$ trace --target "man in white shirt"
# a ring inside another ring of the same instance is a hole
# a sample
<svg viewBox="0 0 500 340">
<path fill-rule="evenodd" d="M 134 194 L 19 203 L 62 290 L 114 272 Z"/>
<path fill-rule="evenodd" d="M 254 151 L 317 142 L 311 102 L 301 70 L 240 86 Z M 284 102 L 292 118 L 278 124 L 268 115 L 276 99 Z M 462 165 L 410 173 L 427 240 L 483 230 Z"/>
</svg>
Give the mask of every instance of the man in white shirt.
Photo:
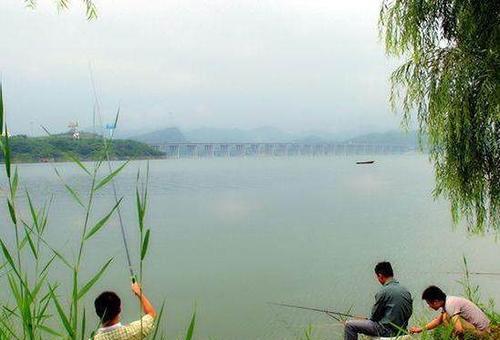
<svg viewBox="0 0 500 340">
<path fill-rule="evenodd" d="M 422 299 L 426 301 L 430 308 L 437 310 L 442 309 L 442 313 L 437 317 L 423 327 L 410 327 L 410 334 L 419 333 L 425 330 L 431 330 L 443 324 L 451 324 L 456 335 L 462 335 L 467 332 L 482 336 L 487 335 L 490 331 L 490 321 L 483 311 L 471 301 L 462 297 L 448 296 L 439 288 L 435 286 L 430 286 L 422 293 Z"/>
<path fill-rule="evenodd" d="M 96 340 L 139 340 L 143 339 L 151 332 L 154 327 L 154 320 L 156 316 L 156 312 L 154 308 L 147 298 L 143 294 L 141 287 L 137 283 L 133 283 L 131 289 L 140 301 L 141 306 L 145 314 L 141 319 L 126 325 L 121 325 L 121 303 L 120 299 L 116 293 L 108 291 L 101 293 L 94 302 L 96 313 L 99 317 L 101 321 L 101 325 L 93 339 Z"/>
</svg>

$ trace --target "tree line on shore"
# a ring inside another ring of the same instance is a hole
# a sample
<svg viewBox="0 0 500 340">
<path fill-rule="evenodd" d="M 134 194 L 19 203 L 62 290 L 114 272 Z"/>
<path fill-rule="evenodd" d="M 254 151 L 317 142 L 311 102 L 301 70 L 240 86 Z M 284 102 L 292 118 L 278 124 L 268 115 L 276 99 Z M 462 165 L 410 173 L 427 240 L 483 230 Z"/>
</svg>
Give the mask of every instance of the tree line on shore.
<svg viewBox="0 0 500 340">
<path fill-rule="evenodd" d="M 74 139 L 66 134 L 55 135 L 40 137 L 29 137 L 22 135 L 12 136 L 10 139 L 10 145 L 11 155 L 13 162 L 46 162 L 66 160 L 68 154 L 75 156 L 82 160 L 94 160 L 99 158 L 103 151 L 103 141 L 102 136 L 89 134 L 79 139 Z M 163 153 L 144 143 L 126 139 L 117 139 L 113 141 L 108 153 L 112 159 L 139 159 L 161 157 Z M 0 153 L 0 161 L 4 162 L 4 156 Z"/>
</svg>

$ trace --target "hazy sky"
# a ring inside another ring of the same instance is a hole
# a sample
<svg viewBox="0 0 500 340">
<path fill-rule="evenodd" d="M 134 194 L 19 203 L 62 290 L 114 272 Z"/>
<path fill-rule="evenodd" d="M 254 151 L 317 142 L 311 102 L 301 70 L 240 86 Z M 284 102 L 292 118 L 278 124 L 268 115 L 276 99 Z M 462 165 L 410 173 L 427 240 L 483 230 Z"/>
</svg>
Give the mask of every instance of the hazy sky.
<svg viewBox="0 0 500 340">
<path fill-rule="evenodd" d="M 36 10 L 26 9 L 22 0 L 3 0 L 0 6 L 0 68 L 9 123 L 14 133 L 29 133 L 31 125 L 37 134 L 40 123 L 55 131 L 65 129 L 69 121 L 78 120 L 81 126 L 91 126 L 93 98 L 89 72 L 91 64 L 105 120 L 110 121 L 118 104 L 122 107 L 121 129 L 150 129 L 174 124 L 182 128 L 211 127 L 235 127 L 246 128 L 272 126 L 291 131 L 315 130 L 348 131 L 363 129 L 384 130 L 398 128 L 399 118 L 388 109 L 388 76 L 395 63 L 388 60 L 378 37 L 377 23 L 380 0 L 214 0 L 210 1 L 188 0 L 98 0 L 99 19 L 87 22 L 81 1 L 73 0 L 70 11 L 58 12 L 52 0 L 39 0 Z"/>
</svg>

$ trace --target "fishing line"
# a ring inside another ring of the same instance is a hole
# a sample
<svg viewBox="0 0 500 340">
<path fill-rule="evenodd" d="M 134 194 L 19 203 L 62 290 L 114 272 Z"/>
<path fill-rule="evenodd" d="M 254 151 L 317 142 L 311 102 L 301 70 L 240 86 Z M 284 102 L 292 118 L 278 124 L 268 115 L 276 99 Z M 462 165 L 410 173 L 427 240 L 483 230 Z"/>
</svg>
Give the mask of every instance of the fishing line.
<svg viewBox="0 0 500 340">
<path fill-rule="evenodd" d="M 301 306 L 281 303 L 275 303 L 269 302 L 268 304 L 279 306 L 292 308 L 306 310 L 320 312 L 327 314 L 330 317 L 340 322 L 341 322 L 340 316 L 341 317 L 347 317 L 356 318 L 355 316 L 347 313 L 344 313 L 323 309 L 308 307 Z"/>
</svg>

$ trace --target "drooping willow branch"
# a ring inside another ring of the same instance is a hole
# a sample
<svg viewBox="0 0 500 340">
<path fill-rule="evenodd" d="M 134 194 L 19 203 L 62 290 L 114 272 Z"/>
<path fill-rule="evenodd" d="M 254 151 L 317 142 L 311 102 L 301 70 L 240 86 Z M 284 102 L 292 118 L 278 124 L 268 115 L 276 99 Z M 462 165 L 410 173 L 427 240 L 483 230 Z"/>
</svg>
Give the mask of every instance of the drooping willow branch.
<svg viewBox="0 0 500 340">
<path fill-rule="evenodd" d="M 412 116 L 416 115 L 421 136 L 425 136 L 428 143 L 430 158 L 435 167 L 436 185 L 434 192 L 435 196 L 444 196 L 450 200 L 453 219 L 456 223 L 462 215 L 466 217 L 469 230 L 481 233 L 500 230 L 500 22 L 500 2 L 496 0 L 383 0 L 379 25 L 381 35 L 384 39 L 387 54 L 406 59 L 404 63 L 394 71 L 391 77 L 392 87 L 390 98 L 394 109 L 402 108 L 403 124 L 408 124 Z"/>
<path fill-rule="evenodd" d="M 93 1 L 91 0 L 81 0 L 85 7 L 86 15 L 87 19 L 89 20 L 93 20 L 97 18 L 97 8 Z M 68 9 L 68 8 L 70 4 L 70 0 L 56 0 L 56 6 L 57 6 L 59 10 L 63 10 Z M 25 3 L 27 7 L 31 8 L 35 8 L 37 4 L 38 0 L 24 0 Z"/>
</svg>

